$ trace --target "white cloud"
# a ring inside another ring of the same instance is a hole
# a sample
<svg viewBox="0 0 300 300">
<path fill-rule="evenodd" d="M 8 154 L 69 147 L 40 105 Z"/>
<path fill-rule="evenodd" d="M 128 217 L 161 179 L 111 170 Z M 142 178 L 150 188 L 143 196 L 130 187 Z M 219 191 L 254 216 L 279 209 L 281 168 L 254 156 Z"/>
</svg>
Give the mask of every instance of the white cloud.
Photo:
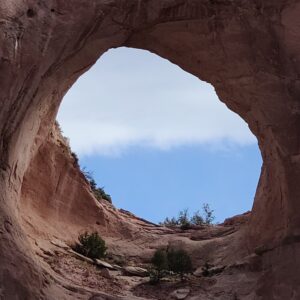
<svg viewBox="0 0 300 300">
<path fill-rule="evenodd" d="M 219 101 L 212 87 L 180 69 L 180 68 L 148 52 L 140 50 L 123 48 L 112 50 L 105 54 L 90 71 L 83 75 L 66 95 L 59 112 L 58 119 L 66 136 L 70 138 L 72 148 L 80 155 L 98 154 L 109 155 L 119 154 L 132 146 L 151 147 L 163 150 L 167 150 L 179 146 L 190 144 L 218 145 L 222 147 L 228 143 L 242 146 L 255 143 L 256 139 L 251 133 L 246 124 L 240 117 L 227 109 L 225 105 Z"/>
</svg>

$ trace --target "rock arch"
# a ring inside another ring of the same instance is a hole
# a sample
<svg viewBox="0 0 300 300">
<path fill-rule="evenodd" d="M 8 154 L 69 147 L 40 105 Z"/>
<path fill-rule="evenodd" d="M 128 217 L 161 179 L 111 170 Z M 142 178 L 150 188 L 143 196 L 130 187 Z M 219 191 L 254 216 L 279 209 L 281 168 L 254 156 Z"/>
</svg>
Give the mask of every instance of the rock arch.
<svg viewBox="0 0 300 300">
<path fill-rule="evenodd" d="M 4 299 L 15 299 L 18 295 L 30 299 L 51 298 L 45 291 L 43 272 L 30 253 L 26 239 L 19 222 L 18 213 L 18 201 L 24 173 L 36 151 L 53 123 L 62 97 L 81 74 L 88 70 L 103 53 L 113 47 L 125 46 L 146 49 L 168 59 L 201 79 L 213 84 L 221 100 L 244 119 L 258 139 L 263 159 L 263 167 L 246 239 L 250 254 L 255 250 L 265 254 L 275 267 L 268 276 L 268 282 L 278 289 L 265 299 L 276 299 L 275 295 L 289 295 L 298 284 L 296 277 L 298 264 L 291 257 L 299 252 L 297 245 L 300 235 L 300 219 L 298 214 L 300 193 L 299 182 L 300 176 L 299 131 L 300 125 L 299 86 L 300 48 L 299 44 L 300 26 L 299 20 L 300 4 L 293 0 L 266 1 L 194 0 L 101 0 L 83 1 L 75 0 L 61 1 L 4 0 L 0 4 L 0 69 L 1 104 L 0 109 L 0 207 L 1 213 L 0 242 L 0 281 Z M 290 269 L 284 273 L 285 280 L 281 278 L 284 269 L 283 258 Z M 267 295 L 261 288 L 257 294 Z"/>
</svg>

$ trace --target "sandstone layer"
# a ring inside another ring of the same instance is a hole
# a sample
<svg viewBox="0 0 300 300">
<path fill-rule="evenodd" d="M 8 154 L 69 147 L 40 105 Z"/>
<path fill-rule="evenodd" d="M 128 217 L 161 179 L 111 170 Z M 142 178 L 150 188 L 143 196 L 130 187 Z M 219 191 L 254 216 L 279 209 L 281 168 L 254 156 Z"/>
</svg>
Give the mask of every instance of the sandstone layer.
<svg viewBox="0 0 300 300">
<path fill-rule="evenodd" d="M 212 84 L 223 102 L 245 120 L 258 140 L 263 159 L 262 171 L 248 228 L 244 235 L 244 241 L 249 253 L 256 252 L 262 254 L 264 273 L 253 299 L 296 299 L 300 298 L 299 283 L 299 249 L 300 219 L 298 215 L 300 190 L 298 182 L 300 177 L 299 132 L 299 108 L 300 2 L 293 0 L 258 0 L 252 1 L 236 0 L 97 0 L 87 1 L 75 0 L 63 1 L 3 0 L 0 4 L 0 69 L 0 187 L 1 191 L 0 200 L 0 251 L 1 263 L 0 267 L 1 297 L 5 299 L 54 299 L 46 286 L 47 273 L 34 254 L 21 221 L 21 187 L 30 194 L 30 188 L 35 182 L 24 182 L 24 176 L 50 131 L 63 96 L 81 74 L 88 70 L 104 52 L 111 48 L 123 46 L 134 47 L 148 50 L 170 60 L 185 70 Z M 73 205 L 56 200 L 54 207 L 50 208 L 51 222 L 63 222 L 58 219 L 61 206 L 69 210 L 68 223 L 74 210 Z M 58 184 L 57 195 L 62 195 L 68 178 Z M 47 199 L 55 194 L 52 188 L 41 187 Z M 72 166 L 68 164 L 66 178 L 72 174 Z M 97 213 L 105 215 L 100 208 L 93 212 L 93 219 Z M 37 198 L 27 199 L 40 206 Z M 86 188 L 79 193 L 85 196 L 88 192 Z M 106 226 L 106 221 L 102 220 L 98 226 Z M 52 290 L 58 289 L 53 281 Z"/>
<path fill-rule="evenodd" d="M 42 266 L 45 273 L 46 282 L 44 290 L 47 298 L 66 299 L 91 299 L 98 295 L 112 299 L 134 299 L 139 300 L 152 299 L 169 300 L 179 288 L 190 290 L 186 300 L 231 300 L 235 298 L 252 299 L 255 294 L 255 288 L 261 275 L 261 256 L 256 254 L 249 254 L 244 239 L 245 232 L 250 213 L 228 219 L 224 224 L 212 226 L 195 226 L 188 230 L 159 226 L 141 219 L 122 209 L 117 209 L 105 200 L 96 200 L 87 181 L 78 166 L 66 141 L 61 135 L 56 127 L 54 127 L 34 157 L 24 176 L 21 193 L 20 206 L 20 214 L 22 227 L 25 231 L 38 263 Z M 156 249 L 169 247 L 184 248 L 191 256 L 195 273 L 187 282 L 166 281 L 159 286 L 150 285 L 147 271 L 151 257 Z M 76 253 L 68 247 L 76 241 L 79 234 L 85 231 L 91 232 L 96 230 L 104 238 L 108 247 L 106 262 L 100 262 L 100 268 L 95 265 L 92 260 Z M 217 272 L 215 277 L 202 277 L 202 269 L 207 261 Z M 52 285 L 55 278 L 56 284 Z"/>
</svg>

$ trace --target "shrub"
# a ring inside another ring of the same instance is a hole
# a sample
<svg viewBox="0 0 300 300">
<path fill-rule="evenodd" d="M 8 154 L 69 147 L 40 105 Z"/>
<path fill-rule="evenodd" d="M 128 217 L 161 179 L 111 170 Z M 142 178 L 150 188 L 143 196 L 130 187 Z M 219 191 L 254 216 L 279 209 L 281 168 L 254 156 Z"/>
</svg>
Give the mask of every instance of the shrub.
<svg viewBox="0 0 300 300">
<path fill-rule="evenodd" d="M 75 152 L 71 152 L 71 156 L 73 157 L 75 165 L 78 166 L 79 166 L 79 160 L 77 154 Z"/>
<path fill-rule="evenodd" d="M 197 211 L 197 213 L 196 211 L 190 220 L 190 222 L 194 225 L 202 225 L 204 224 L 204 220 L 199 211 Z"/>
<path fill-rule="evenodd" d="M 180 275 L 181 280 L 183 280 L 185 274 L 191 273 L 192 271 L 192 262 L 190 257 L 186 251 L 182 249 L 179 250 L 169 249 L 167 254 L 169 270 L 175 273 Z"/>
<path fill-rule="evenodd" d="M 112 200 L 110 195 L 105 192 L 104 187 L 99 188 L 97 185 L 96 181 L 95 181 L 91 172 L 85 170 L 85 168 L 84 168 L 81 170 L 89 184 L 93 193 L 95 197 L 98 201 L 105 200 L 111 203 L 112 203 Z"/>
<path fill-rule="evenodd" d="M 173 227 L 179 225 L 178 222 L 178 220 L 174 217 L 173 216 L 170 220 L 167 216 L 164 221 L 159 223 L 160 225 L 168 227 Z"/>
<path fill-rule="evenodd" d="M 112 201 L 111 196 L 104 191 L 104 187 L 100 188 L 95 188 L 93 191 L 94 194 L 97 200 L 102 200 L 102 199 L 107 201 L 111 203 L 112 203 Z"/>
<path fill-rule="evenodd" d="M 149 269 L 150 279 L 150 283 L 156 284 L 165 276 L 171 271 L 172 272 L 180 275 L 181 280 L 183 281 L 184 275 L 192 272 L 192 262 L 190 257 L 186 251 L 181 249 L 177 250 L 170 248 L 166 249 L 168 250 L 160 249 L 156 250 L 151 260 L 151 266 Z"/>
<path fill-rule="evenodd" d="M 167 227 L 171 227 L 180 226 L 181 229 L 185 230 L 190 228 L 191 224 L 189 219 L 188 210 L 189 209 L 184 209 L 184 210 L 179 212 L 177 220 L 174 216 L 170 220 L 168 217 L 164 220 L 165 221 L 159 224 Z"/>
<path fill-rule="evenodd" d="M 172 219 L 167 218 L 161 223 L 159 224 L 168 227 L 173 227 L 180 226 L 180 228 L 184 230 L 192 228 L 191 227 L 191 225 L 210 225 L 214 222 L 213 221 L 215 218 L 213 214 L 214 210 L 210 209 L 209 204 L 205 203 L 202 208 L 203 212 L 203 216 L 201 215 L 199 211 L 196 211 L 191 218 L 189 216 L 188 209 L 185 209 L 179 212 L 178 218 L 173 217 Z"/>
<path fill-rule="evenodd" d="M 212 223 L 215 218 L 213 214 L 214 210 L 211 209 L 208 203 L 204 203 L 206 204 L 203 204 L 204 220 L 204 223 L 208 225 L 212 224 Z"/>
<path fill-rule="evenodd" d="M 162 249 L 158 249 L 154 254 L 151 260 L 152 268 L 151 267 L 149 271 L 150 275 L 150 282 L 154 284 L 159 282 L 165 275 L 168 268 L 168 260 L 166 251 Z"/>
<path fill-rule="evenodd" d="M 90 186 L 93 192 L 94 191 L 95 191 L 97 187 L 97 185 L 94 179 L 92 178 L 89 182 Z"/>
<path fill-rule="evenodd" d="M 161 278 L 162 278 L 159 274 L 159 273 L 156 268 L 151 267 L 148 269 L 149 275 L 149 279 L 150 277 L 149 281 L 151 285 L 152 284 L 154 285 L 159 283 Z"/>
<path fill-rule="evenodd" d="M 92 189 L 96 188 L 96 183 L 91 172 L 85 169 L 87 168 L 84 167 L 80 169 L 82 170 L 81 171 L 85 178 L 87 182 L 88 182 Z"/>
<path fill-rule="evenodd" d="M 97 232 L 94 232 L 90 234 L 88 232 L 82 233 L 84 234 L 79 235 L 78 239 L 80 243 L 76 243 L 73 247 L 73 250 L 83 255 L 92 259 L 99 259 L 105 256 L 105 255 L 107 249 L 105 243 L 105 241 L 101 238 Z"/>
<path fill-rule="evenodd" d="M 186 230 L 184 229 L 189 229 L 191 224 L 190 223 L 188 209 L 184 209 L 184 210 L 179 212 L 178 220 L 179 226 L 180 224 L 181 229 Z"/>
</svg>

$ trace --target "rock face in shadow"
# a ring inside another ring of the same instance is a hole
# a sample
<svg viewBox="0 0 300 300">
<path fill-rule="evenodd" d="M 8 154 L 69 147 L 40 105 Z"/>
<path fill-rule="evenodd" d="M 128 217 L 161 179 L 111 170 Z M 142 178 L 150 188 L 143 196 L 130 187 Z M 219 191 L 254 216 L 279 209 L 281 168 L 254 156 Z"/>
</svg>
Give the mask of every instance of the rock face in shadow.
<svg viewBox="0 0 300 300">
<path fill-rule="evenodd" d="M 60 289 L 59 284 L 48 286 L 45 271 L 38 263 L 29 243 L 21 221 L 20 208 L 20 197 L 25 173 L 51 130 L 62 97 L 80 75 L 87 71 L 104 52 L 113 47 L 126 46 L 146 49 L 168 59 L 182 68 L 214 86 L 221 100 L 246 121 L 258 140 L 263 159 L 262 171 L 247 232 L 243 237 L 250 253 L 257 251 L 263 256 L 264 273 L 256 294 L 256 299 L 299 299 L 299 263 L 295 259 L 299 251 L 300 218 L 298 213 L 300 192 L 299 113 L 300 24 L 299 20 L 300 4 L 292 0 L 273 1 L 269 0 L 244 1 L 216 0 L 147 0 L 59 1 L 3 0 L 0 4 L 0 69 L 0 220 L 0 284 L 0 295 L 5 299 L 23 298 L 28 299 L 51 299 L 51 291 Z M 52 187 L 42 189 L 47 199 L 55 194 Z M 72 204 L 62 204 L 72 215 L 76 201 Z M 49 215 L 55 223 L 58 215 L 51 208 Z M 65 176 L 72 178 L 72 166 L 67 166 Z M 26 199 L 39 206 L 38 198 Z M 26 189 L 30 196 L 29 186 L 35 183 L 28 181 Z M 60 185 L 57 192 L 62 193 L 64 186 Z M 56 202 L 54 210 L 61 204 Z M 86 189 L 81 194 L 89 193 Z"/>
</svg>

